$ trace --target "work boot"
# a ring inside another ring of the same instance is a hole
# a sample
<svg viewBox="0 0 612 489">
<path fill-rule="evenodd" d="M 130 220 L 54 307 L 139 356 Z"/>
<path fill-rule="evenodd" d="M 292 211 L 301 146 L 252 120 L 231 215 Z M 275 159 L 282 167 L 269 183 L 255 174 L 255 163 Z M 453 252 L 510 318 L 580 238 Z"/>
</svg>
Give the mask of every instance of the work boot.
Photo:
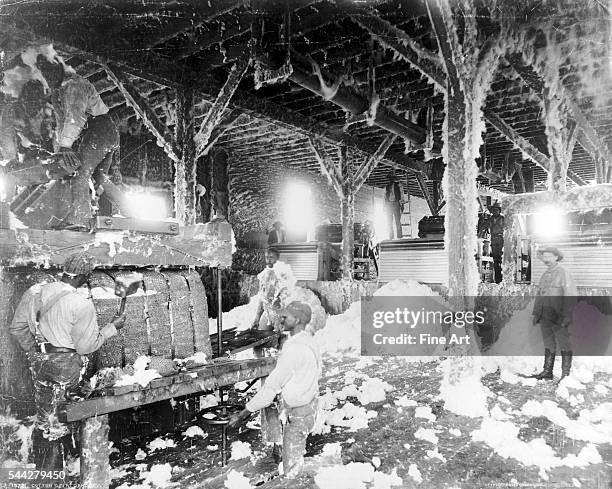
<svg viewBox="0 0 612 489">
<path fill-rule="evenodd" d="M 565 378 L 565 377 L 569 376 L 571 368 L 572 362 L 573 352 L 571 351 L 561 351 L 562 367 L 562 374 L 561 379 Z"/>
<path fill-rule="evenodd" d="M 545 349 L 545 356 L 543 369 L 540 373 L 533 375 L 529 376 L 530 378 L 534 378 L 538 380 L 553 380 L 553 369 L 555 361 L 555 353 L 548 349 Z"/>
</svg>

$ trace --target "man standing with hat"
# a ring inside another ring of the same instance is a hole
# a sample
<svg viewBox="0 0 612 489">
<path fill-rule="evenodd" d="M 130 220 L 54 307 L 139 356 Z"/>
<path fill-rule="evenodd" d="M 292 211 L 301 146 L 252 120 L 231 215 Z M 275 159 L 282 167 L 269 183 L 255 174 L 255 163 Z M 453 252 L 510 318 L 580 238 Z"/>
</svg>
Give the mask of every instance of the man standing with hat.
<svg viewBox="0 0 612 489">
<path fill-rule="evenodd" d="M 105 340 L 115 335 L 125 322 L 125 315 L 115 317 L 110 323 L 99 329 L 94 303 L 76 290 L 86 283 L 93 269 L 93 258 L 84 251 L 67 257 L 63 265 L 63 271 L 60 281 L 35 285 L 26 291 L 18 305 L 9 330 L 25 353 L 29 361 L 34 385 L 36 407 L 37 411 L 33 436 L 34 459 L 38 469 L 53 470 L 63 470 L 63 447 L 61 439 L 70 433 L 69 427 L 58 420 L 57 409 L 59 404 L 67 399 L 67 395 L 78 388 L 86 359 L 82 357 L 100 349 Z"/>
<path fill-rule="evenodd" d="M 306 328 L 311 319 L 311 310 L 308 305 L 299 301 L 294 301 L 279 312 L 281 329 L 291 337 L 284 343 L 275 368 L 270 374 L 262 387 L 241 412 L 232 416 L 229 425 L 234 428 L 245 421 L 251 414 L 272 404 L 280 391 L 283 409 L 286 414 L 286 421 L 283 428 L 282 452 L 283 472 L 286 477 L 295 477 L 303 467 L 307 435 L 314 429 L 319 389 L 319 380 L 321 373 L 321 356 L 313 336 Z"/>
<path fill-rule="evenodd" d="M 560 349 L 562 360 L 562 378 L 568 376 L 571 368 L 572 358 L 572 352 L 569 335 L 569 327 L 577 294 L 577 289 L 571 276 L 567 270 L 558 263 L 564 258 L 559 249 L 549 245 L 539 250 L 538 255 L 547 267 L 540 279 L 537 295 L 533 311 L 532 322 L 534 326 L 539 324 L 541 329 L 545 348 L 545 357 L 543 371 L 530 377 L 540 380 L 552 380 L 556 351 Z"/>
</svg>

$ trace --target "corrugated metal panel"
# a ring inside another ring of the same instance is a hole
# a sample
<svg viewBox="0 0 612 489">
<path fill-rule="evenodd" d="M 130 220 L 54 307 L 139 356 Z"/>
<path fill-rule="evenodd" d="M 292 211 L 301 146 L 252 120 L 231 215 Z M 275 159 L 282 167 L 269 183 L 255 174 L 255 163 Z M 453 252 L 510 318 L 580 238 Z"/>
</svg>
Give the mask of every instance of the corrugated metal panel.
<svg viewBox="0 0 612 489">
<path fill-rule="evenodd" d="M 316 247 L 311 251 L 301 251 L 297 252 L 283 251 L 280 252 L 280 260 L 290 265 L 296 279 L 301 280 L 317 280 L 318 276 L 318 256 Z"/>
<path fill-rule="evenodd" d="M 547 241 L 546 245 L 557 246 L 564 255 L 564 259 L 561 263 L 571 274 L 577 286 L 582 287 L 612 287 L 612 246 L 608 242 L 604 246 L 594 243 L 590 244 L 584 243 L 548 243 Z M 541 276 L 545 269 L 543 262 L 537 257 L 535 243 L 532 252 L 532 282 L 537 284 Z"/>
<path fill-rule="evenodd" d="M 439 245 L 403 242 L 405 243 L 395 243 L 391 246 L 381 245 L 379 269 L 379 279 L 385 281 L 397 279 L 404 280 L 414 280 L 426 283 L 447 283 L 448 267 L 448 256 L 441 242 Z"/>
</svg>

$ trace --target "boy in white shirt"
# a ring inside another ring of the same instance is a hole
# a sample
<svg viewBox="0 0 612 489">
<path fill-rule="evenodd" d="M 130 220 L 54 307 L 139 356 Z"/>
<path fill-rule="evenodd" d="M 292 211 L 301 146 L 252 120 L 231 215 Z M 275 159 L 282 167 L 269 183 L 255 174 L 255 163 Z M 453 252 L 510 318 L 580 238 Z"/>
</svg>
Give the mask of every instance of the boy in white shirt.
<svg viewBox="0 0 612 489">
<path fill-rule="evenodd" d="M 279 312 L 280 321 L 282 330 L 290 334 L 290 338 L 284 343 L 275 368 L 267 378 L 264 385 L 241 412 L 231 417 L 230 426 L 235 427 L 245 421 L 251 414 L 272 404 L 277 394 L 281 393 L 283 410 L 285 410 L 287 420 L 283 428 L 283 472 L 288 477 L 295 477 L 303 467 L 307 435 L 314 428 L 321 371 L 321 356 L 312 334 L 305 329 L 311 319 L 311 310 L 308 305 L 295 300 Z"/>
</svg>

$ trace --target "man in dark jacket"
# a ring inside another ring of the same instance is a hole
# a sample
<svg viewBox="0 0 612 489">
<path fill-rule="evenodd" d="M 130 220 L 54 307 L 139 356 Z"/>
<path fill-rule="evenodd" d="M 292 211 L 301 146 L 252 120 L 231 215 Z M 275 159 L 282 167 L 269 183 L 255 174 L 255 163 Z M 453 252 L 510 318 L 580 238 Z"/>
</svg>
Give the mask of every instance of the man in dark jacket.
<svg viewBox="0 0 612 489">
<path fill-rule="evenodd" d="M 86 283 L 93 268 L 93 258 L 85 253 L 78 253 L 68 257 L 64 264 L 61 280 L 44 284 L 36 284 L 26 291 L 18 305 L 9 330 L 27 356 L 34 384 L 36 408 L 35 428 L 33 432 L 33 446 L 35 463 L 39 469 L 52 470 L 63 470 L 63 448 L 61 439 L 70 433 L 69 427 L 58 420 L 57 413 L 58 404 L 68 399 L 68 394 L 79 386 L 87 355 L 99 349 L 105 340 L 115 335 L 125 322 L 125 316 L 118 316 L 102 328 L 98 327 L 96 311 L 93 302 L 79 293 L 77 289 Z"/>
<path fill-rule="evenodd" d="M 502 264 L 503 246 L 504 242 L 503 238 L 504 228 L 504 217 L 501 213 L 501 205 L 497 202 L 490 207 L 490 209 L 492 214 L 488 221 L 489 221 L 489 228 L 491 236 L 491 255 L 494 262 L 495 282 L 499 284 L 502 280 Z"/>
<path fill-rule="evenodd" d="M 532 318 L 533 325 L 539 325 L 541 329 L 545 348 L 545 358 L 543 370 L 539 373 L 532 376 L 532 378 L 549 380 L 553 379 L 553 370 L 557 348 L 561 351 L 562 363 L 562 378 L 570 374 L 572 359 L 572 349 L 570 343 L 569 326 L 572 320 L 573 309 L 576 301 L 577 289 L 571 276 L 567 270 L 557 263 L 563 259 L 562 253 L 555 247 L 550 246 L 539 250 L 538 254 L 548 269 L 542 274 L 538 287 L 538 295 L 535 302 Z"/>
<path fill-rule="evenodd" d="M 285 232 L 283 229 L 283 225 L 279 220 L 273 223 L 273 228 L 270 232 L 268 236 L 268 245 L 270 246 L 274 245 L 278 243 L 283 243 L 286 241 Z"/>
<path fill-rule="evenodd" d="M 401 219 L 404 204 L 403 199 L 403 190 L 401 185 L 397 180 L 394 170 L 392 170 L 387 174 L 388 182 L 385 188 L 385 210 L 387 214 L 389 234 L 389 238 L 393 239 L 394 234 L 393 229 L 393 224 L 395 220 L 396 232 L 397 230 L 396 236 L 398 239 L 403 237 Z"/>
</svg>

